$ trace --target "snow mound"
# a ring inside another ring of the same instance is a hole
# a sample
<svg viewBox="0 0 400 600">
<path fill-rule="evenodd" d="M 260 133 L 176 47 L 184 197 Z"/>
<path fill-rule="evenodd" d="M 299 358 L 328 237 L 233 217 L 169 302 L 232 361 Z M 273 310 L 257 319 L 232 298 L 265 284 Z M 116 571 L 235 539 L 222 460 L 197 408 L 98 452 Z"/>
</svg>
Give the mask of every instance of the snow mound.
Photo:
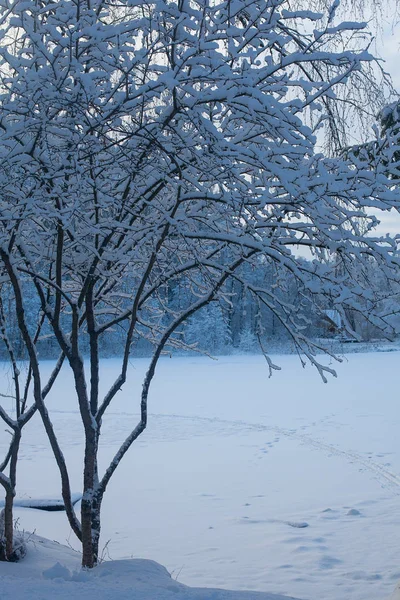
<svg viewBox="0 0 400 600">
<path fill-rule="evenodd" d="M 68 568 L 58 562 L 54 566 L 47 569 L 42 574 L 44 579 L 58 579 L 71 580 L 71 574 Z"/>
<path fill-rule="evenodd" d="M 292 527 L 295 528 L 300 528 L 300 529 L 309 527 L 309 525 L 307 522 L 303 521 L 299 522 L 291 521 L 287 521 L 287 524 Z"/>
<path fill-rule="evenodd" d="M 142 559 L 107 561 L 91 571 L 82 571 L 79 566 L 81 556 L 69 548 L 32 534 L 28 541 L 28 552 L 26 558 L 18 564 L 0 563 L 1 597 L 16 600 L 70 600 L 76 598 L 83 600 L 172 600 L 179 596 L 180 600 L 297 600 L 285 596 L 260 592 L 234 591 L 206 588 L 191 588 L 173 579 L 165 568 L 154 561 Z"/>
<path fill-rule="evenodd" d="M 60 498 L 42 498 L 38 499 L 32 498 L 14 498 L 14 507 L 23 508 L 27 508 L 43 510 L 52 512 L 53 511 L 61 511 L 65 510 L 64 501 Z M 82 497 L 82 493 L 73 493 L 71 496 L 72 503 L 73 505 L 80 501 Z M 0 509 L 4 507 L 4 500 L 0 500 Z"/>
</svg>

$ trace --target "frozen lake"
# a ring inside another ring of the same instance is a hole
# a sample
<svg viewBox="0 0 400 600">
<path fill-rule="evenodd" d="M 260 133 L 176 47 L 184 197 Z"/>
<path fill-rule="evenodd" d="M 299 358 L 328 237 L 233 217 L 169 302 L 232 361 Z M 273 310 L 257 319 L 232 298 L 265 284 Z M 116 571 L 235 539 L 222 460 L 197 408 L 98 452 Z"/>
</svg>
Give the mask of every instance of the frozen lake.
<svg viewBox="0 0 400 600">
<path fill-rule="evenodd" d="M 117 558 L 141 557 L 154 559 L 167 567 L 179 581 L 191 585 L 260 590 L 296 596 L 308 600 L 375 600 L 389 596 L 400 577 L 400 459 L 399 428 L 400 353 L 349 354 L 341 365 L 333 365 L 339 375 L 324 385 L 313 367 L 302 369 L 297 357 L 288 355 L 273 358 L 283 368 L 269 379 L 266 361 L 260 356 L 230 356 L 214 360 L 192 357 L 163 358 L 150 393 L 148 427 L 118 469 L 104 500 L 102 540 L 106 557 Z M 19 467 L 19 497 L 59 496 L 59 477 L 39 419 L 34 419 L 25 432 Z M 68 371 L 64 369 L 47 402 L 71 471 L 73 492 L 81 489 L 82 432 Z M 104 468 L 128 432 L 137 423 L 140 389 L 147 360 L 132 360 L 130 378 L 103 422 L 101 461 Z M 77 546 L 63 513 L 47 513 L 26 509 L 17 509 L 20 526 L 48 538 Z M 116 372 L 118 360 L 102 361 L 103 386 L 106 390 Z M 1 429 L 0 450 L 4 448 L 9 436 Z"/>
</svg>

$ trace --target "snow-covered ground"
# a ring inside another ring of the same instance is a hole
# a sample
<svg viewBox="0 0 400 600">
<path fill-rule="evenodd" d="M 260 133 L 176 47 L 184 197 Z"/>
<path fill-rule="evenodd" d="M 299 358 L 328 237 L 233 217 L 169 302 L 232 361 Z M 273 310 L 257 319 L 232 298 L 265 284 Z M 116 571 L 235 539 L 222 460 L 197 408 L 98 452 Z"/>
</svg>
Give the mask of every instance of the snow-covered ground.
<svg viewBox="0 0 400 600">
<path fill-rule="evenodd" d="M 150 395 L 149 427 L 121 464 L 104 500 L 102 541 L 105 556 L 113 559 L 148 558 L 163 564 L 177 581 L 192 586 L 205 586 L 240 590 L 251 589 L 313 600 L 374 600 L 389 597 L 400 577 L 400 462 L 399 427 L 400 352 L 348 355 L 342 364 L 336 366 L 339 377 L 324 385 L 313 367 L 302 369 L 296 356 L 273 357 L 283 368 L 269 379 L 264 358 L 251 356 L 224 357 L 216 361 L 204 358 L 163 358 Z M 19 467 L 19 497 L 57 497 L 58 474 L 40 422 L 37 418 L 25 432 Z M 71 471 L 73 491 L 80 491 L 82 433 L 68 371 L 63 372 L 48 402 Z M 104 467 L 128 431 L 137 421 L 140 386 L 147 360 L 133 360 L 128 382 L 104 422 L 101 459 Z M 20 527 L 50 539 L 77 546 L 64 514 L 17 508 Z M 105 390 L 116 371 L 117 360 L 102 361 Z M 0 452 L 9 435 L 0 431 Z M 7 565 L 16 572 L 19 565 Z"/>
<path fill-rule="evenodd" d="M 195 588 L 186 586 L 172 578 L 166 569 L 154 561 L 139 559 L 104 562 L 91 572 L 80 570 L 78 554 L 67 547 L 34 535 L 28 541 L 29 553 L 22 564 L 0 564 L 0 597 L 5 599 L 22 600 L 174 600 L 178 597 L 182 600 L 297 600 L 295 599 L 266 593 L 230 591 L 207 588 Z"/>
</svg>

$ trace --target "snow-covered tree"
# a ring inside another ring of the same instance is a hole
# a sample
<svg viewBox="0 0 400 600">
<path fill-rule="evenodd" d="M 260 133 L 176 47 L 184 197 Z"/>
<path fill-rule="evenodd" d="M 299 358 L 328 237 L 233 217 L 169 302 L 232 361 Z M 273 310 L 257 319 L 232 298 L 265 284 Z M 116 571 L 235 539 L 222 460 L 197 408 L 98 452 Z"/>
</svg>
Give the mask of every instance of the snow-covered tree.
<svg viewBox="0 0 400 600">
<path fill-rule="evenodd" d="M 92 567 L 98 559 L 101 504 L 110 479 L 129 448 L 146 427 L 148 394 L 160 355 L 167 346 L 184 348 L 183 326 L 196 312 L 217 300 L 230 305 L 231 281 L 239 283 L 256 303 L 269 310 L 290 335 L 299 351 L 316 367 L 323 378 L 333 370 L 318 363 L 313 342 L 304 333 L 307 322 L 305 307 L 327 296 L 333 308 L 363 310 L 377 326 L 387 327 L 375 312 L 375 292 L 355 279 L 354 273 L 368 256 L 387 276 L 394 279 L 398 265 L 393 241 L 372 236 L 375 219 L 365 214 L 371 206 L 385 211 L 400 205 L 378 157 L 373 169 L 355 156 L 328 158 L 315 151 L 316 134 L 307 123 L 323 126 L 325 99 L 331 104 L 354 74 L 361 78 L 373 59 L 367 51 L 353 48 L 353 40 L 362 35 L 362 25 L 336 22 L 333 12 L 294 11 L 286 0 L 123 0 L 113 4 L 104 0 L 0 0 L 1 35 L 0 58 L 0 262 L 4 281 L 12 288 L 17 322 L 32 373 L 34 403 L 44 423 L 61 474 L 62 493 L 71 527 L 82 542 L 84 567 Z M 67 468 L 46 407 L 35 330 L 27 316 L 24 286 L 33 289 L 44 319 L 74 377 L 76 397 L 84 429 L 83 494 L 80 519 L 72 506 Z M 153 352 L 139 401 L 141 417 L 104 472 L 99 474 L 98 451 L 103 416 L 126 380 L 130 351 L 144 339 Z M 120 373 L 104 397 L 100 395 L 99 349 L 103 338 L 115 327 L 121 327 L 124 342 Z M 245 274 L 274 263 L 281 275 L 273 285 L 255 285 Z M 278 289 L 287 272 L 304 302 L 294 304 Z M 298 258 L 298 248 L 307 249 L 316 259 L 310 263 Z M 89 366 L 86 374 L 82 351 L 88 347 Z M 170 294 L 179 288 L 179 302 L 171 302 Z M 360 217 L 368 226 L 360 231 Z"/>
</svg>

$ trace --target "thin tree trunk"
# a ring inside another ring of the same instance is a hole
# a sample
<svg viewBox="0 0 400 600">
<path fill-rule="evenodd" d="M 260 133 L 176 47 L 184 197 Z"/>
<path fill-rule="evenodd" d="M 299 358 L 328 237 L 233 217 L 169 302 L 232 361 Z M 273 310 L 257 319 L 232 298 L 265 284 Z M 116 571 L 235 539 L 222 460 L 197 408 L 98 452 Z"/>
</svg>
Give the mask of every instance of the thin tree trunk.
<svg viewBox="0 0 400 600">
<path fill-rule="evenodd" d="M 7 491 L 5 500 L 4 515 L 4 528 L 5 550 L 5 559 L 9 560 L 13 552 L 13 533 L 14 529 L 13 518 L 13 504 L 15 492 L 13 491 Z"/>
<path fill-rule="evenodd" d="M 5 503 L 5 527 L 6 547 L 7 559 L 10 559 L 13 552 L 13 534 L 14 530 L 13 515 L 13 505 L 17 481 L 17 465 L 21 436 L 21 431 L 18 427 L 14 432 L 14 435 L 12 445 L 12 452 L 10 462 L 10 475 L 11 489 L 7 491 Z"/>
<path fill-rule="evenodd" d="M 98 487 L 98 475 L 97 456 L 98 444 L 97 433 L 94 428 L 90 432 L 86 431 L 85 457 L 84 468 L 84 490 L 81 505 L 82 550 L 82 566 L 85 568 L 92 568 L 97 564 L 100 533 L 100 504 L 97 497 Z"/>
<path fill-rule="evenodd" d="M 6 555 L 6 544 L 5 537 L 4 516 L 4 508 L 0 513 L 0 561 L 3 562 L 7 560 Z"/>
<path fill-rule="evenodd" d="M 16 478 L 18 455 L 21 437 L 21 431 L 17 426 L 14 431 L 13 438 L 11 445 L 11 452 L 9 478 L 9 485 L 6 489 L 5 504 L 4 509 L 2 512 L 0 528 L 0 560 L 4 560 L 8 561 L 12 557 L 13 551 L 13 535 L 14 531 L 13 514 L 13 504 L 15 495 L 16 483 Z"/>
</svg>

